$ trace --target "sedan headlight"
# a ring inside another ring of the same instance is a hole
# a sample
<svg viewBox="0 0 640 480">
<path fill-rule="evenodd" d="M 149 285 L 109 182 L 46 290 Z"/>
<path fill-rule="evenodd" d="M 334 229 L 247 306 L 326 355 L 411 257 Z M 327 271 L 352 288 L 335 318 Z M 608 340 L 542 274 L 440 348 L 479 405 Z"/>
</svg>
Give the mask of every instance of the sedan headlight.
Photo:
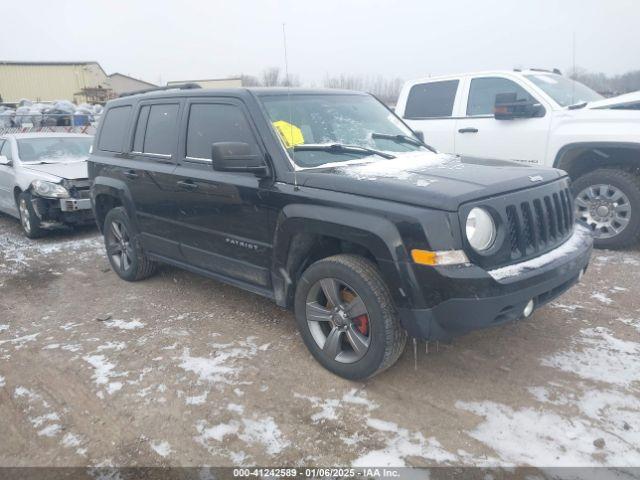
<svg viewBox="0 0 640 480">
<path fill-rule="evenodd" d="M 496 236 L 496 227 L 491 215 L 486 209 L 475 207 L 469 213 L 466 222 L 466 235 L 469 243 L 476 251 L 481 252 L 490 248 L 494 243 Z"/>
<path fill-rule="evenodd" d="M 67 189 L 61 185 L 41 180 L 34 180 L 31 185 L 33 189 L 38 195 L 42 197 L 53 198 L 65 198 L 70 196 L 70 195 Z"/>
</svg>

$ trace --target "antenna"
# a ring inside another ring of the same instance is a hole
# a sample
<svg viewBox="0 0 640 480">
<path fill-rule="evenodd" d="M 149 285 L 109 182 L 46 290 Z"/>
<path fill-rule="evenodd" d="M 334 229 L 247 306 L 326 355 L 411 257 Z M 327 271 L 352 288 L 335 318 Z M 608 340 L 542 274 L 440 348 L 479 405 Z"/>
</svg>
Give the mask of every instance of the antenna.
<svg viewBox="0 0 640 480">
<path fill-rule="evenodd" d="M 287 87 L 287 95 L 289 111 L 289 115 L 290 137 L 292 144 L 292 149 L 291 153 L 293 162 L 294 172 L 293 170 L 294 182 L 294 192 L 299 190 L 297 179 L 297 167 L 295 161 L 295 149 L 293 143 L 293 130 L 292 115 L 291 92 L 291 84 L 289 75 L 288 62 L 287 49 L 286 28 L 286 24 L 284 23 L 282 24 L 283 36 L 284 55 L 285 65 L 285 75 Z"/>
</svg>

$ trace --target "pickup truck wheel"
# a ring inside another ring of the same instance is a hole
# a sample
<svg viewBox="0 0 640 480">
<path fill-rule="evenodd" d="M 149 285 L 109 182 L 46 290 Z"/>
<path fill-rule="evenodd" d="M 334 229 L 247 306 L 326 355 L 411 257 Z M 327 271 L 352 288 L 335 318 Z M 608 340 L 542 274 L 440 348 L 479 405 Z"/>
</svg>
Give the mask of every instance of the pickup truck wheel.
<svg viewBox="0 0 640 480">
<path fill-rule="evenodd" d="M 400 325 L 389 291 L 375 265 L 363 257 L 341 254 L 317 261 L 304 272 L 297 286 L 295 300 L 295 313 L 297 324 L 306 345 L 319 363 L 332 372 L 342 377 L 352 380 L 368 378 L 386 369 L 395 363 L 403 351 L 406 341 L 406 332 Z"/>
<path fill-rule="evenodd" d="M 42 237 L 45 233 L 45 230 L 40 227 L 40 221 L 33 207 L 31 194 L 28 192 L 22 192 L 18 197 L 18 208 L 21 225 L 24 233 L 26 237 L 33 239 Z"/>
<path fill-rule="evenodd" d="M 640 236 L 640 178 L 632 173 L 617 169 L 598 169 L 579 177 L 573 184 L 573 190 L 575 197 L 575 204 L 576 218 L 585 222 L 592 230 L 594 237 L 594 247 L 599 248 L 624 248 L 636 242 Z"/>
<path fill-rule="evenodd" d="M 104 239 L 107 255 L 112 268 L 120 278 L 129 281 L 137 281 L 148 277 L 156 272 L 156 263 L 148 259 L 143 252 L 138 239 L 132 232 L 131 224 L 125 209 L 120 206 L 109 211 L 106 216 L 104 226 Z"/>
</svg>

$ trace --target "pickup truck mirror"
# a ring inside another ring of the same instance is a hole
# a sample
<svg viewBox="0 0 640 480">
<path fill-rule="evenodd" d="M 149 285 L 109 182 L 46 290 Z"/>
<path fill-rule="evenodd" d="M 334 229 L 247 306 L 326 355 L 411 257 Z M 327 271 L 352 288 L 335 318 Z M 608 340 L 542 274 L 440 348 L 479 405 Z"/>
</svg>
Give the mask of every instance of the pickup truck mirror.
<svg viewBox="0 0 640 480">
<path fill-rule="evenodd" d="M 508 120 L 518 118 L 530 118 L 538 116 L 543 112 L 543 108 L 540 104 L 530 100 L 522 99 L 518 100 L 516 91 L 511 93 L 504 93 L 496 94 L 494 108 L 494 115 L 496 120 Z"/>
<path fill-rule="evenodd" d="M 267 166 L 263 158 L 259 155 L 253 154 L 249 144 L 241 142 L 218 142 L 212 144 L 212 152 L 211 156 L 213 169 L 217 171 L 236 172 L 250 172 L 260 176 L 265 176 L 268 172 Z"/>
<path fill-rule="evenodd" d="M 0 155 L 0 165 L 3 165 L 10 166 L 12 163 L 6 156 L 2 155 Z"/>
</svg>

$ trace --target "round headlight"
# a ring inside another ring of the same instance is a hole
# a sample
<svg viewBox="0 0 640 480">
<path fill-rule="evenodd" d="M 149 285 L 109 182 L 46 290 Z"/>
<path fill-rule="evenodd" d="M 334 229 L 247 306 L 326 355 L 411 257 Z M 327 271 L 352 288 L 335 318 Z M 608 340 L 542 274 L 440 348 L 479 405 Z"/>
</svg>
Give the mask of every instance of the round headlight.
<svg viewBox="0 0 640 480">
<path fill-rule="evenodd" d="M 469 243 L 476 251 L 484 251 L 490 248 L 494 243 L 496 236 L 496 228 L 492 217 L 487 210 L 475 207 L 468 213 L 466 224 L 466 235 Z"/>
</svg>

